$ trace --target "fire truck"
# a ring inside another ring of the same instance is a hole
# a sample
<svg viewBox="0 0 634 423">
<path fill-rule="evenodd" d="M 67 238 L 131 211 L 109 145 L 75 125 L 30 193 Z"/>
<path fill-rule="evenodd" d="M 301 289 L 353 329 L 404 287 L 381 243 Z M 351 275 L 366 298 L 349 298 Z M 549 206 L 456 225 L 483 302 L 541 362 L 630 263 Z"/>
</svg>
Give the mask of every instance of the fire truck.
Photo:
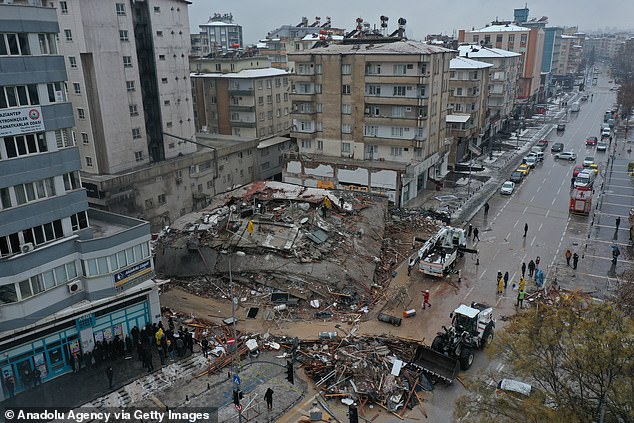
<svg viewBox="0 0 634 423">
<path fill-rule="evenodd" d="M 577 187 L 572 190 L 570 197 L 569 208 L 569 213 L 577 214 L 582 215 L 589 215 L 592 205 L 592 201 L 593 193 L 591 187 Z"/>
</svg>

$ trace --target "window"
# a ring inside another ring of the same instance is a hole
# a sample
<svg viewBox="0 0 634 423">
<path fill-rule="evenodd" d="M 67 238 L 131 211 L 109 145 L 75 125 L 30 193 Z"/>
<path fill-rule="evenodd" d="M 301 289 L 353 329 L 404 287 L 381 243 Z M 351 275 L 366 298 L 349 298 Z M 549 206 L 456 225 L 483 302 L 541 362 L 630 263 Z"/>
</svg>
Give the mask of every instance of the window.
<svg viewBox="0 0 634 423">
<path fill-rule="evenodd" d="M 405 115 L 405 107 L 401 106 L 393 106 L 392 109 L 392 117 L 404 117 Z"/>
<path fill-rule="evenodd" d="M 527 38 L 527 34 L 521 34 L 520 39 L 520 46 L 524 47 L 526 46 Z"/>
<path fill-rule="evenodd" d="M 126 87 L 128 92 L 132 92 L 135 91 L 135 81 L 126 81 Z"/>
<path fill-rule="evenodd" d="M 350 153 L 351 149 L 350 144 L 351 143 L 343 142 L 341 146 L 341 149 L 342 153 Z"/>
<path fill-rule="evenodd" d="M 406 65 L 404 64 L 394 64 L 393 67 L 393 71 L 394 75 L 405 75 L 406 73 Z"/>
<path fill-rule="evenodd" d="M 161 83 L 163 84 L 167 84 L 168 82 L 168 78 L 161 78 Z"/>
<path fill-rule="evenodd" d="M 69 56 L 71 57 L 68 57 L 70 67 L 74 69 L 75 68 L 77 68 L 77 64 L 76 59 L 74 56 Z"/>
<path fill-rule="evenodd" d="M 341 71 L 342 75 L 350 75 L 351 73 L 351 65 L 349 64 L 342 64 L 341 67 Z"/>
<path fill-rule="evenodd" d="M 56 34 L 47 33 L 45 34 L 38 34 L 38 39 L 40 48 L 40 52 L 42 55 L 57 54 Z"/>
<path fill-rule="evenodd" d="M 69 29 L 64 29 L 64 33 L 65 35 L 66 41 L 70 41 L 69 42 L 73 40 L 72 35 L 72 31 Z"/>
<path fill-rule="evenodd" d="M 267 104 L 272 104 L 273 102 L 273 100 L 272 95 L 267 95 L 266 100 L 267 98 Z"/>
<path fill-rule="evenodd" d="M 163 35 L 163 31 L 156 31 L 157 38 L 158 37 L 162 37 Z"/>
<path fill-rule="evenodd" d="M 351 86 L 348 84 L 343 84 L 342 87 L 342 94 L 347 95 L 351 94 Z"/>
<path fill-rule="evenodd" d="M 0 86 L 0 109 L 19 106 L 38 105 L 40 104 L 39 97 L 36 84 L 29 84 L 31 85 L 8 86 L 4 87 Z"/>
<path fill-rule="evenodd" d="M 4 136 L 4 142 L 7 158 L 11 158 L 40 153 L 48 151 L 44 133 L 36 133 L 38 134 L 33 134 L 10 136 Z"/>
<path fill-rule="evenodd" d="M 351 124 L 343 123 L 341 129 L 342 133 L 348 134 L 352 132 L 352 128 Z"/>
<path fill-rule="evenodd" d="M 74 190 L 81 188 L 80 180 L 78 172 L 71 172 L 63 175 L 63 178 L 65 191 L 69 191 Z"/>
<path fill-rule="evenodd" d="M 317 140 L 317 150 L 323 150 L 323 140 Z"/>
<path fill-rule="evenodd" d="M 342 114 L 351 114 L 352 112 L 352 105 L 350 104 L 344 104 L 346 103 L 342 104 Z"/>
<path fill-rule="evenodd" d="M 158 6 L 154 6 L 153 10 L 154 10 L 155 13 L 160 13 L 160 7 Z"/>
<path fill-rule="evenodd" d="M 132 57 L 130 56 L 123 56 L 123 64 L 124 68 L 131 68 L 132 66 Z"/>
<path fill-rule="evenodd" d="M 136 162 L 140 162 L 143 161 L 143 152 L 141 151 L 136 151 L 135 153 L 134 151 L 135 160 Z"/>
<path fill-rule="evenodd" d="M 165 106 L 169 106 L 170 104 L 170 100 L 165 100 L 164 103 Z"/>
<path fill-rule="evenodd" d="M 79 83 L 73 83 L 74 94 L 79 95 L 81 94 L 81 87 Z"/>
<path fill-rule="evenodd" d="M 5 33 L 7 34 L 0 33 L 0 56 L 9 55 L 31 55 L 30 50 L 28 42 L 26 33 Z"/>
<path fill-rule="evenodd" d="M 463 94 L 463 89 L 460 87 L 459 86 L 456 90 L 456 96 L 462 96 Z"/>
<path fill-rule="evenodd" d="M 85 145 L 89 144 L 89 138 L 88 133 L 83 132 L 81 133 L 82 143 Z"/>
<path fill-rule="evenodd" d="M 473 35 L 473 38 L 472 39 L 474 43 L 478 43 L 479 41 L 479 36 L 477 35 Z"/>
<path fill-rule="evenodd" d="M 159 55 L 159 60 L 161 61 L 165 61 L 166 59 L 165 55 Z"/>
<path fill-rule="evenodd" d="M 66 1 L 60 1 L 59 6 L 60 4 L 60 10 L 62 14 L 68 14 L 68 6 Z"/>
<path fill-rule="evenodd" d="M 86 156 L 85 158 L 86 166 L 89 167 L 93 167 L 93 162 L 91 157 Z"/>
<path fill-rule="evenodd" d="M 126 15 L 125 8 L 125 4 L 123 3 L 116 3 L 115 6 L 117 15 L 122 16 Z"/>
<path fill-rule="evenodd" d="M 514 42 L 514 34 L 509 34 L 508 37 L 508 42 L 509 44 L 513 44 Z"/>
<path fill-rule="evenodd" d="M 264 97 L 262 96 L 258 96 L 258 103 L 259 105 L 263 105 L 264 103 Z"/>
<path fill-rule="evenodd" d="M 73 231 L 78 231 L 76 230 L 84 229 L 88 227 L 88 221 L 87 216 L 85 211 L 83 211 L 76 214 L 71 215 L 71 226 Z M 107 268 L 106 271 L 107 273 Z"/>
<path fill-rule="evenodd" d="M 391 130 L 391 136 L 394 137 L 403 137 L 404 133 L 404 128 L 402 127 L 392 127 Z"/>
<path fill-rule="evenodd" d="M 141 132 L 140 128 L 133 128 L 132 131 L 132 138 L 135 139 L 140 139 L 141 137 Z"/>
<path fill-rule="evenodd" d="M 312 148 L 312 141 L 310 140 L 302 140 L 301 142 L 301 146 L 302 148 L 306 148 L 308 149 Z"/>
<path fill-rule="evenodd" d="M 502 34 L 497 34 L 496 37 L 496 43 L 502 43 L 503 38 Z"/>
<path fill-rule="evenodd" d="M 366 76 L 367 75 L 381 74 L 381 65 L 379 64 L 366 64 L 365 69 Z"/>
<path fill-rule="evenodd" d="M 165 194 L 162 194 L 158 196 L 158 204 L 165 204 L 166 202 L 166 198 Z"/>
<path fill-rule="evenodd" d="M 406 87 L 404 86 L 394 86 L 393 89 L 393 95 L 396 96 L 405 96 L 406 94 Z"/>
<path fill-rule="evenodd" d="M 364 126 L 364 136 L 373 136 L 373 137 L 377 136 L 378 128 L 378 126 L 369 125 L 365 125 L 367 126 Z"/>
<path fill-rule="evenodd" d="M 120 41 L 124 41 L 125 42 L 129 41 L 128 31 L 126 30 L 119 30 L 119 33 Z"/>
<path fill-rule="evenodd" d="M 276 94 L 276 103 L 280 103 L 281 101 L 281 96 L 278 92 L 278 94 Z"/>
<path fill-rule="evenodd" d="M 391 151 L 390 152 L 391 156 L 396 156 L 394 157 L 401 156 L 402 156 L 403 150 L 403 148 L 401 147 L 391 147 Z"/>
<path fill-rule="evenodd" d="M 85 119 L 85 110 L 82 108 L 77 108 L 78 119 L 82 120 Z"/>
<path fill-rule="evenodd" d="M 136 104 L 133 104 L 129 105 L 129 112 L 130 116 L 137 116 L 139 115 L 137 106 Z"/>
<path fill-rule="evenodd" d="M 315 73 L 318 74 L 322 74 L 322 65 L 320 64 L 316 64 L 315 67 Z"/>
<path fill-rule="evenodd" d="M 379 85 L 367 85 L 366 87 L 366 91 L 368 95 L 374 95 L 379 96 L 381 93 L 381 86 Z"/>
</svg>

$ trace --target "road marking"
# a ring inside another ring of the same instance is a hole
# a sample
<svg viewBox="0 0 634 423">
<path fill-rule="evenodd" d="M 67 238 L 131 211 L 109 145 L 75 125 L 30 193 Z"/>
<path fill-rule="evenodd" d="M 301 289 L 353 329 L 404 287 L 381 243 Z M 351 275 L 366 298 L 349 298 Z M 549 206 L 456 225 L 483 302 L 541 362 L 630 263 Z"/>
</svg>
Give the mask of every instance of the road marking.
<svg viewBox="0 0 634 423">
<path fill-rule="evenodd" d="M 618 194 L 608 191 L 610 190 L 605 190 L 603 193 L 603 195 L 608 196 L 615 196 L 631 198 L 632 196 L 629 194 Z"/>
<path fill-rule="evenodd" d="M 534 203 L 533 202 L 535 198 L 535 195 L 533 195 L 530 200 L 530 203 Z"/>
<path fill-rule="evenodd" d="M 513 228 L 516 228 L 519 222 L 519 220 L 517 220 L 514 225 Z"/>
<path fill-rule="evenodd" d="M 624 207 L 631 208 L 632 206 L 632 204 L 625 204 L 615 203 L 607 202 L 603 202 L 602 205 L 611 205 L 620 207 Z"/>
<path fill-rule="evenodd" d="M 488 268 L 484 268 L 486 269 L 481 273 L 480 278 L 480 279 L 483 278 L 483 277 L 486 272 Z"/>
<path fill-rule="evenodd" d="M 547 209 L 547 211 L 545 217 L 548 217 L 549 215 L 550 209 Z"/>
<path fill-rule="evenodd" d="M 476 286 L 472 286 L 467 293 L 464 298 L 464 300 L 466 300 L 474 289 L 475 287 Z"/>
<path fill-rule="evenodd" d="M 628 247 L 632 244 L 630 243 L 622 243 L 614 241 L 608 241 L 597 239 L 596 238 L 591 240 L 593 242 L 599 242 L 607 244 L 618 245 Z M 573 237 L 570 239 L 582 241 L 580 242 L 585 244 L 588 240 L 585 238 L 577 238 Z"/>
<path fill-rule="evenodd" d="M 541 185 L 537 188 L 536 192 L 539 193 L 541 189 L 542 186 Z"/>
<path fill-rule="evenodd" d="M 586 254 L 585 253 L 584 257 L 589 257 L 599 259 L 612 261 L 612 258 L 607 257 L 597 256 Z M 634 263 L 634 261 L 624 260 L 625 259 L 621 259 L 617 262 L 632 264 L 630 263 Z"/>
<path fill-rule="evenodd" d="M 595 225 L 596 227 L 605 228 L 614 229 L 616 232 L 616 230 L 615 226 L 611 225 L 601 225 L 597 224 Z M 629 232 L 629 229 L 624 227 L 619 227 L 618 231 L 619 230 L 625 231 Z"/>
<path fill-rule="evenodd" d="M 544 222 L 540 223 L 539 228 L 538 226 L 538 231 L 541 231 L 543 224 L 543 223 Z"/>
<path fill-rule="evenodd" d="M 558 197 L 555 196 L 552 201 L 551 204 L 552 205 L 554 205 L 555 202 Z"/>
</svg>

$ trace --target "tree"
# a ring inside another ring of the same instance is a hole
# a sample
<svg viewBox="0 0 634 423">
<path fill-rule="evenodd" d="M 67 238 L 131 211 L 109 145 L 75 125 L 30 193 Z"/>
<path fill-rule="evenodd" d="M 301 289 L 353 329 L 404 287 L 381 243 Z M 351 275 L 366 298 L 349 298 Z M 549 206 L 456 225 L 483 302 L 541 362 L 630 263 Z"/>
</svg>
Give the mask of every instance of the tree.
<svg viewBox="0 0 634 423">
<path fill-rule="evenodd" d="M 619 88 L 617 97 L 617 101 L 621 108 L 621 117 L 627 119 L 634 108 L 634 82 L 627 82 L 629 83 L 622 84 Z"/>
<path fill-rule="evenodd" d="M 523 381 L 532 385 L 537 391 L 528 397 L 506 393 L 497 396 L 489 386 L 487 391 L 487 380 L 479 379 L 468 383 L 469 392 L 458 401 L 457 417 L 471 416 L 468 421 L 525 422 L 634 422 L 634 409 L 631 402 L 634 397 L 634 321 L 612 303 L 594 303 L 577 296 L 561 297 L 559 302 L 552 306 L 540 306 L 516 316 L 494 344 L 493 353 L 503 357 L 509 365 L 511 373 L 507 377 Z M 500 379 L 501 375 L 489 375 L 494 381 Z"/>
</svg>

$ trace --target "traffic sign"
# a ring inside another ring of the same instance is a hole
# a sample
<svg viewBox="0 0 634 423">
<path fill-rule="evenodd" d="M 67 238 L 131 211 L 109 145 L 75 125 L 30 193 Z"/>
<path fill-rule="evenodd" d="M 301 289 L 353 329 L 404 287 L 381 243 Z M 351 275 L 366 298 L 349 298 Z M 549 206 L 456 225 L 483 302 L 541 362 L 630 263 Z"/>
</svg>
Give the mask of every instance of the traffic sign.
<svg viewBox="0 0 634 423">
<path fill-rule="evenodd" d="M 233 377 L 233 381 L 236 385 L 240 385 L 241 384 L 241 380 L 239 376 L 240 375 L 234 374 Z"/>
<path fill-rule="evenodd" d="M 233 345 L 235 342 L 235 338 L 231 337 L 229 338 L 227 338 L 227 344 L 229 345 Z"/>
</svg>

